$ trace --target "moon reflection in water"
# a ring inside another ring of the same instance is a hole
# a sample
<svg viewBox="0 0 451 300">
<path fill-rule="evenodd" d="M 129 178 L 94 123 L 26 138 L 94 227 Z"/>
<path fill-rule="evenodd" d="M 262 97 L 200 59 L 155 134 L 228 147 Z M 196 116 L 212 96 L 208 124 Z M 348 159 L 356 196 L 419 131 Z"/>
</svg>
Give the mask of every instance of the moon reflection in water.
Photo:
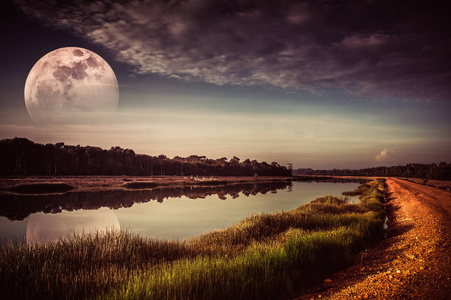
<svg viewBox="0 0 451 300">
<path fill-rule="evenodd" d="M 116 213 L 112 210 L 105 208 L 97 210 L 81 210 L 69 212 L 67 211 L 57 214 L 51 214 L 37 213 L 30 216 L 27 227 L 26 238 L 27 244 L 42 243 L 56 241 L 61 238 L 67 238 L 72 236 L 75 234 L 98 232 L 106 232 L 106 230 L 111 229 L 117 230 L 121 228 Z"/>
</svg>

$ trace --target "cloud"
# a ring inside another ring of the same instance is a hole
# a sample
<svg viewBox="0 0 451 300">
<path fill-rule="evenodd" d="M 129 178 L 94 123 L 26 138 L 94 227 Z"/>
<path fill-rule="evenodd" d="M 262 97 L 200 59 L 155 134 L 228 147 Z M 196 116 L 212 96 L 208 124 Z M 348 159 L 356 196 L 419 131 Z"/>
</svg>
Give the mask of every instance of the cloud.
<svg viewBox="0 0 451 300">
<path fill-rule="evenodd" d="M 298 89 L 321 93 L 330 88 L 339 89 L 353 96 L 366 98 L 389 97 L 428 101 L 449 101 L 451 94 L 449 86 L 451 79 L 451 41 L 448 23 L 450 5 L 423 1 L 341 1 L 254 1 L 250 0 L 222 1 L 195 0 L 177 1 L 88 1 L 80 0 L 57 5 L 52 1 L 18 0 L 20 7 L 28 14 L 45 22 L 50 26 L 68 29 L 91 42 L 105 47 L 113 52 L 117 60 L 129 64 L 134 74 L 157 74 L 190 82 L 205 82 L 220 85 L 267 85 L 283 88 Z"/>
<path fill-rule="evenodd" d="M 380 152 L 380 153 L 376 155 L 375 160 L 377 162 L 386 162 L 392 160 L 394 153 L 394 151 L 386 149 L 385 149 Z"/>
</svg>

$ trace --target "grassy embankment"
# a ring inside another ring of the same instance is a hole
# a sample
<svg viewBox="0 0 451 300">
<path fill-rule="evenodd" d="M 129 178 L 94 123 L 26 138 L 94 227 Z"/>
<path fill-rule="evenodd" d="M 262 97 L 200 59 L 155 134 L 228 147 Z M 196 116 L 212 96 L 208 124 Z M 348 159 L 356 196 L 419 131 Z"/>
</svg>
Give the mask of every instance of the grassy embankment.
<svg viewBox="0 0 451 300">
<path fill-rule="evenodd" d="M 263 299 L 286 298 L 353 262 L 352 256 L 383 236 L 383 223 L 386 215 L 383 206 L 383 182 L 374 181 L 359 188 L 361 195 L 361 204 L 355 205 L 347 204 L 344 198 L 328 196 L 320 198 L 291 211 L 262 214 L 250 217 L 224 230 L 211 232 L 187 241 L 177 242 L 150 240 L 125 232 L 113 232 L 76 236 L 70 239 L 44 245 L 27 246 L 22 243 L 2 243 L 0 249 L 0 293 L 5 296 L 33 298 L 74 298 L 189 299 Z"/>
<path fill-rule="evenodd" d="M 43 183 L 39 183 L 35 184 L 24 184 L 11 187 L 5 190 L 12 192 L 20 193 L 25 194 L 32 194 L 37 193 L 35 194 L 46 193 L 61 193 L 66 192 L 73 189 L 74 187 L 67 184 L 57 183 L 49 183 L 41 184 Z"/>
</svg>

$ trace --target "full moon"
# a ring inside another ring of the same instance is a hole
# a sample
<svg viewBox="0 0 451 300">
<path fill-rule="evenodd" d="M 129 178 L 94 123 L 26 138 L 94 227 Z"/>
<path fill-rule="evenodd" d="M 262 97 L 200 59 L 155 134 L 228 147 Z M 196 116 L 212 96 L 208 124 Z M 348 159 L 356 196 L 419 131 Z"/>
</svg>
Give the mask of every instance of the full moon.
<svg viewBox="0 0 451 300">
<path fill-rule="evenodd" d="M 83 48 L 73 47 L 64 47 L 50 52 L 37 61 L 29 73 L 25 84 L 24 95 L 27 109 L 32 119 L 38 124 L 79 124 L 90 123 L 115 112 L 119 98 L 119 90 L 117 81 L 114 71 L 104 59 L 92 51 Z"/>
</svg>

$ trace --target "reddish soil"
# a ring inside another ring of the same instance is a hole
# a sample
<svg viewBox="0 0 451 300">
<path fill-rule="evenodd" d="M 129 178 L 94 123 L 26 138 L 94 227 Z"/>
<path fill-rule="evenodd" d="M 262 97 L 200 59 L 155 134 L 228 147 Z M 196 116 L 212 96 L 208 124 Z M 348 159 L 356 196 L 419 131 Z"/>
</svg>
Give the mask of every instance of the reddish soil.
<svg viewBox="0 0 451 300">
<path fill-rule="evenodd" d="M 388 179 L 386 192 L 387 200 L 385 205 L 388 213 L 388 222 L 387 237 L 372 248 L 367 251 L 360 266 L 361 255 L 357 256 L 355 265 L 327 279 L 321 284 L 314 287 L 306 294 L 296 299 L 451 299 L 451 192 L 398 179 Z"/>
</svg>

